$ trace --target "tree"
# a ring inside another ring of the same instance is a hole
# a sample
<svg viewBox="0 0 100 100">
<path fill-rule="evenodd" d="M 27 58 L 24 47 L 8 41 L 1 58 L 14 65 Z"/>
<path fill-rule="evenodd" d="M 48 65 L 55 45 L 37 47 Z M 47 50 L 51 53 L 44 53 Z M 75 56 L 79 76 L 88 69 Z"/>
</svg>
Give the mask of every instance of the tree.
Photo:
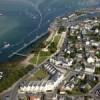
<svg viewBox="0 0 100 100">
<path fill-rule="evenodd" d="M 52 42 L 50 46 L 48 47 L 51 53 L 54 53 L 57 49 L 55 42 Z"/>
<path fill-rule="evenodd" d="M 58 33 L 61 33 L 65 31 L 67 29 L 63 26 L 60 26 L 59 31 L 58 29 Z"/>
</svg>

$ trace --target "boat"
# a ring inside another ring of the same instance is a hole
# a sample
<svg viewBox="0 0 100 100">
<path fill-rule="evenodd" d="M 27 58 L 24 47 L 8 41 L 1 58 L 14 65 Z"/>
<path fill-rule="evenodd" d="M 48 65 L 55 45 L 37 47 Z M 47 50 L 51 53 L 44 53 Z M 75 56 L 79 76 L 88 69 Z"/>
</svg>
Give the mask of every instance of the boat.
<svg viewBox="0 0 100 100">
<path fill-rule="evenodd" d="M 4 48 L 6 48 L 10 47 L 10 44 L 8 43 L 4 45 Z"/>
<path fill-rule="evenodd" d="M 0 13 L 0 17 L 1 16 L 4 14 Z"/>
</svg>

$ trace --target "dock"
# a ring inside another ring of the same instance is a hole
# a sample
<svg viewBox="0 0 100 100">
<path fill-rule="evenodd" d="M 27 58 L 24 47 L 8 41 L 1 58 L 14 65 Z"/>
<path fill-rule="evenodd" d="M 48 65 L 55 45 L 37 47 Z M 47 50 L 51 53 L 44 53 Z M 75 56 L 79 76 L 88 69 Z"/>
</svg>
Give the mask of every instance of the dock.
<svg viewBox="0 0 100 100">
<path fill-rule="evenodd" d="M 21 48 L 17 50 L 8 56 L 8 58 L 11 58 L 16 55 L 21 56 L 27 57 L 25 56 L 28 56 L 20 53 L 19 52 L 26 48 L 30 45 L 32 44 L 47 34 L 47 32 L 45 32 L 45 33 L 39 36 L 38 36 L 33 40 L 26 44 Z"/>
</svg>

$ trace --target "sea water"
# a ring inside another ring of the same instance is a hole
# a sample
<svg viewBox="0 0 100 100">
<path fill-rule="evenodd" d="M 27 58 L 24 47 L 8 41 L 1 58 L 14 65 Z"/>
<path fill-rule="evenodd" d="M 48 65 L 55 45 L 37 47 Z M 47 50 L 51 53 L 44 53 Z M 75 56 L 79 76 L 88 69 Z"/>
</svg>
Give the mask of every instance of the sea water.
<svg viewBox="0 0 100 100">
<path fill-rule="evenodd" d="M 81 10 L 79 9 L 85 8 L 100 7 L 100 3 L 99 0 L 0 0 L 0 62 L 4 62 L 9 60 L 10 59 L 9 56 L 15 52 L 19 50 L 29 43 L 33 40 L 38 40 L 35 38 L 37 38 L 43 34 L 46 33 L 50 24 L 57 16 L 61 16 L 65 14 L 66 13 L 70 13 L 76 10 Z M 23 51 L 27 51 L 27 48 L 23 48 L 26 49 Z"/>
</svg>

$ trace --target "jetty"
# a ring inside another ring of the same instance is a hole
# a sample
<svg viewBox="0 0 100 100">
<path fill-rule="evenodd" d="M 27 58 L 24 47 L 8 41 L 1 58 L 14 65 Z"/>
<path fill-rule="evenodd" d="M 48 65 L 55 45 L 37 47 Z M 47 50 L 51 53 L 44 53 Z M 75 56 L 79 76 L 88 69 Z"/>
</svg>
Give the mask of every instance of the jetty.
<svg viewBox="0 0 100 100">
<path fill-rule="evenodd" d="M 20 53 L 18 53 L 29 46 L 41 38 L 47 34 L 47 32 L 45 32 L 45 33 L 39 36 L 38 36 L 33 40 L 26 44 L 21 48 L 12 53 L 7 57 L 10 58 L 11 58 L 16 55 L 21 56 L 27 57 L 25 56 L 28 56 Z"/>
</svg>

